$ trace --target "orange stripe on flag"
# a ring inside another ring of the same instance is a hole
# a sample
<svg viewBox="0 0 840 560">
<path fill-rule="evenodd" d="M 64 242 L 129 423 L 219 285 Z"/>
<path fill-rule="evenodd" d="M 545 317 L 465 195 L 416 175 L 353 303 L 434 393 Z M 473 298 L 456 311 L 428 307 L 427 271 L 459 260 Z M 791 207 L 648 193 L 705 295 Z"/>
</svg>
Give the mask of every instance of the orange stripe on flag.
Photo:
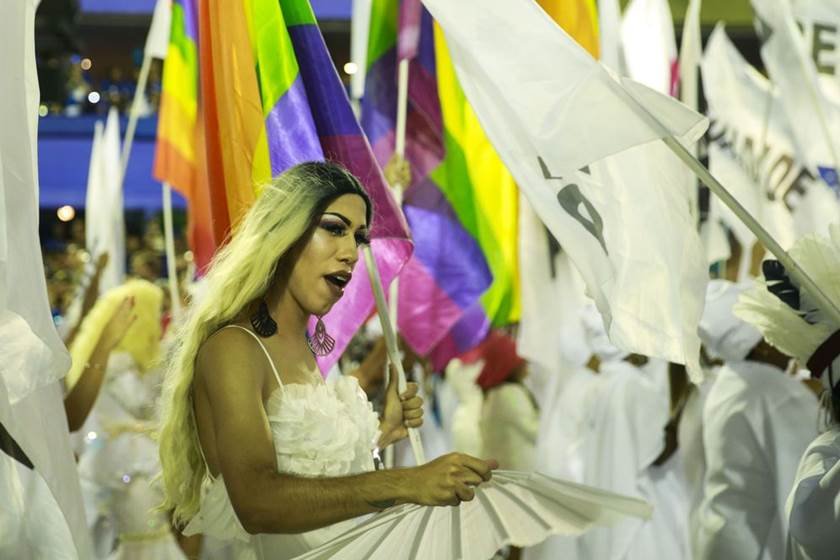
<svg viewBox="0 0 840 560">
<path fill-rule="evenodd" d="M 551 17 L 561 27 L 595 58 L 599 58 L 599 47 L 597 23 L 597 11 L 593 0 L 537 0 L 538 3 Z"/>
<path fill-rule="evenodd" d="M 243 3 L 226 0 L 206 0 L 202 2 L 201 26 L 201 88 L 206 116 L 206 124 L 210 187 L 212 198 L 214 219 L 219 220 L 220 216 L 215 207 L 220 196 L 225 196 L 228 227 L 234 226 L 252 204 L 256 195 L 252 175 L 254 155 L 264 126 L 263 115 L 253 53 Z M 221 169 L 214 169 L 216 161 Z"/>
</svg>

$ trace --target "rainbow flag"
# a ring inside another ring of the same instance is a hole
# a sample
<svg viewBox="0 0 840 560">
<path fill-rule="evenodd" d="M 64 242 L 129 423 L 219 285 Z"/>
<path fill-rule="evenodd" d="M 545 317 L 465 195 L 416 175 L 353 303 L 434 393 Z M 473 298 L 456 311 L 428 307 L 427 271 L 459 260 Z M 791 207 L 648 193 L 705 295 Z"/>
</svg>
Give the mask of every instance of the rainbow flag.
<svg viewBox="0 0 840 560">
<path fill-rule="evenodd" d="M 167 182 L 187 199 L 189 207 L 188 220 L 188 232 L 190 244 L 200 270 L 208 264 L 216 248 L 224 238 L 224 230 L 214 230 L 210 202 L 206 192 L 206 168 L 204 164 L 203 119 L 199 105 L 198 26 L 198 8 L 196 0 L 172 0 L 172 10 L 170 40 L 163 72 L 161 101 L 158 120 L 157 140 L 153 174 L 158 181 Z"/>
<path fill-rule="evenodd" d="M 352 110 L 307 0 L 199 0 L 197 16 L 199 85 L 197 126 L 205 157 L 206 187 L 197 195 L 205 197 L 212 217 L 213 230 L 224 233 L 217 243 L 231 232 L 270 178 L 300 162 L 326 159 L 343 164 L 361 180 L 374 202 L 375 216 L 371 230 L 372 246 L 385 286 L 398 274 L 412 254 L 412 244 L 405 219 L 388 190 L 376 160 Z M 336 342 L 336 350 L 318 363 L 326 372 L 336 361 L 357 329 L 375 308 L 367 274 L 357 272 L 340 300 L 323 320 Z"/>
<path fill-rule="evenodd" d="M 412 168 L 412 181 L 405 194 L 404 209 L 415 239 L 415 256 L 400 279 L 399 330 L 417 352 L 431 356 L 436 366 L 475 345 L 485 337 L 491 322 L 499 325 L 517 321 L 519 311 L 516 236 L 518 217 L 518 197 L 515 184 L 481 130 L 456 82 L 444 45 L 440 43 L 430 15 L 414 0 L 373 0 L 364 97 L 362 101 L 362 123 L 382 166 L 393 155 L 397 88 L 397 60 L 411 57 L 408 97 L 406 157 Z"/>
</svg>

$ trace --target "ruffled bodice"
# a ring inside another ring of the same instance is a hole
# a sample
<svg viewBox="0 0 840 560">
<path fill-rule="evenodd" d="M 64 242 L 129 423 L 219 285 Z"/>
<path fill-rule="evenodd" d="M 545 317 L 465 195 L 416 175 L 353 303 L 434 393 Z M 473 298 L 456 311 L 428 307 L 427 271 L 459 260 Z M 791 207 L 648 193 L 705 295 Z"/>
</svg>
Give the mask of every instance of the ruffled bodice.
<svg viewBox="0 0 840 560">
<path fill-rule="evenodd" d="M 377 416 L 355 378 L 342 376 L 329 383 L 305 384 L 286 384 L 275 390 L 265 405 L 275 449 L 278 472 L 307 477 L 334 477 L 368 472 L 374 469 L 372 451 L 379 436 L 379 422 Z M 249 535 L 243 528 L 235 514 L 221 477 L 213 478 L 207 477 L 203 486 L 200 510 L 183 531 L 187 535 L 200 533 L 209 535 L 220 541 L 239 541 L 238 559 L 268 558 L 273 559 L 290 558 L 317 546 L 345 531 L 349 526 L 347 522 L 297 535 Z"/>
</svg>

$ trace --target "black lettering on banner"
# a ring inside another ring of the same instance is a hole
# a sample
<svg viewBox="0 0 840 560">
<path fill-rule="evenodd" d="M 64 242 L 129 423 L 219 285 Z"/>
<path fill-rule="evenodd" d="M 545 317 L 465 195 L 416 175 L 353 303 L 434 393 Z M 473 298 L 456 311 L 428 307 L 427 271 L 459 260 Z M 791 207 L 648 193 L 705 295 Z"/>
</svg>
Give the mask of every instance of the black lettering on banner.
<svg viewBox="0 0 840 560">
<path fill-rule="evenodd" d="M 808 187 L 816 178 L 807 168 L 803 167 L 786 191 L 781 196 L 782 200 L 787 209 L 792 212 L 795 210 L 798 204 L 805 195 Z"/>
<path fill-rule="evenodd" d="M 583 194 L 576 183 L 568 183 L 557 194 L 557 200 L 563 210 L 579 223 L 599 242 L 605 253 L 609 256 L 603 233 L 604 225 L 603 220 L 595 207 Z M 538 162 L 544 178 L 548 180 L 565 180 L 561 177 L 552 175 L 543 159 L 538 155 Z M 579 208 L 581 204 L 586 208 L 589 218 L 585 217 L 581 212 Z M 581 170 L 589 174 L 588 167 Z"/>
<path fill-rule="evenodd" d="M 767 190 L 770 200 L 774 200 L 777 198 L 782 198 L 782 195 L 778 192 L 782 186 L 785 178 L 787 177 L 794 165 L 793 156 L 786 154 L 781 154 L 773 163 L 766 176 L 767 186 Z"/>
<path fill-rule="evenodd" d="M 834 75 L 836 69 L 833 64 L 821 62 L 821 53 L 825 52 L 832 53 L 836 51 L 836 43 L 826 39 L 828 35 L 832 35 L 836 37 L 838 31 L 837 26 L 828 24 L 815 22 L 813 26 L 812 41 L 812 56 L 816 66 L 817 71 L 822 74 Z"/>
</svg>

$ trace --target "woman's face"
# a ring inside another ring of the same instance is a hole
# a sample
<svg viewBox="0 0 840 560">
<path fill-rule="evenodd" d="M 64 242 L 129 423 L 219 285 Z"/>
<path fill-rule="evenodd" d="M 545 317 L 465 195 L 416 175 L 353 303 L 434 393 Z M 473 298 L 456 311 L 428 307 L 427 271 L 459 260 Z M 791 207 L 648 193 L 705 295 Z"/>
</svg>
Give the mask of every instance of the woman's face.
<svg viewBox="0 0 840 560">
<path fill-rule="evenodd" d="M 366 221 L 366 204 L 360 196 L 353 194 L 346 194 L 335 199 L 316 220 L 314 227 L 310 231 L 309 237 L 305 239 L 292 267 L 288 282 L 289 293 L 306 312 L 319 316 L 326 314 L 330 309 L 343 295 L 345 286 L 349 283 L 357 260 L 360 246 L 368 242 L 368 229 Z"/>
</svg>

